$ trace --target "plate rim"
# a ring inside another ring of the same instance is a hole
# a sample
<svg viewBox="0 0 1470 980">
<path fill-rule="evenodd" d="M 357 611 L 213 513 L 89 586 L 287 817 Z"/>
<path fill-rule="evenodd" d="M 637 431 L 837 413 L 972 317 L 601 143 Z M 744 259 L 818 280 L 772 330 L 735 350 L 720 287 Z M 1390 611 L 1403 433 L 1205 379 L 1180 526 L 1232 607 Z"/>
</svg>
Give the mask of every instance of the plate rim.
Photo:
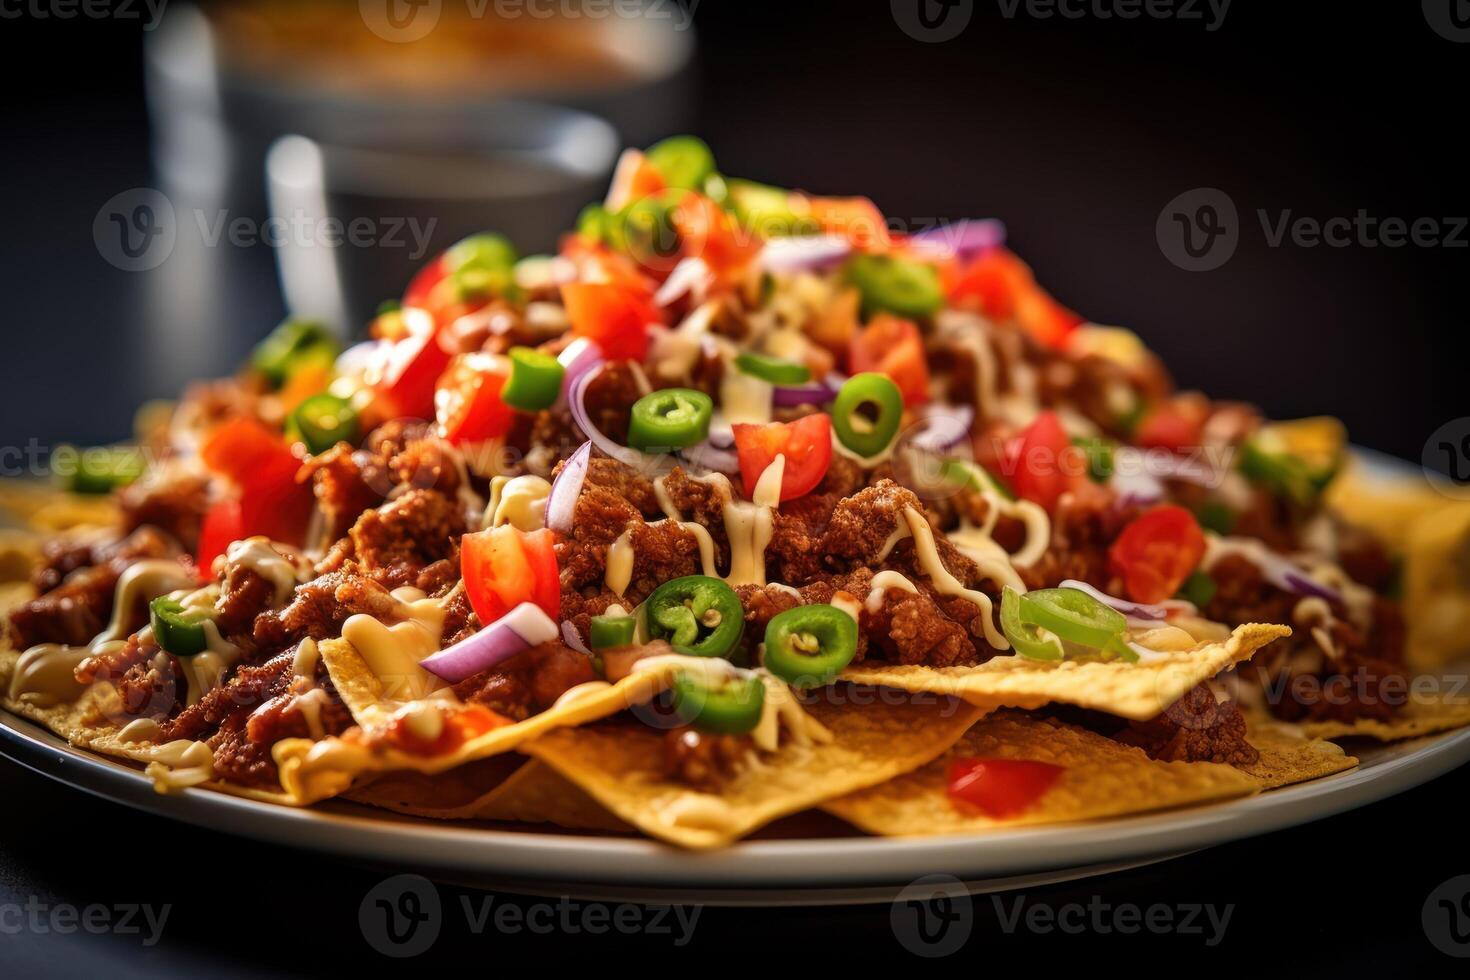
<svg viewBox="0 0 1470 980">
<path fill-rule="evenodd" d="M 1470 728 L 1396 744 L 1392 755 L 1328 777 L 1243 798 L 1122 817 L 1000 830 L 990 834 L 890 838 L 867 836 L 742 841 L 720 850 L 692 852 L 646 838 L 500 829 L 480 823 L 447 823 L 357 809 L 352 803 L 298 809 L 194 787 L 162 796 L 144 774 L 116 760 L 78 749 L 31 721 L 0 711 L 0 754 L 42 775 L 92 795 L 216 831 L 377 864 L 401 865 L 461 878 L 632 887 L 694 887 L 722 892 L 883 886 L 941 872 L 968 881 L 1132 861 L 1203 848 L 1304 824 L 1373 802 L 1429 781 L 1470 761 Z"/>
</svg>

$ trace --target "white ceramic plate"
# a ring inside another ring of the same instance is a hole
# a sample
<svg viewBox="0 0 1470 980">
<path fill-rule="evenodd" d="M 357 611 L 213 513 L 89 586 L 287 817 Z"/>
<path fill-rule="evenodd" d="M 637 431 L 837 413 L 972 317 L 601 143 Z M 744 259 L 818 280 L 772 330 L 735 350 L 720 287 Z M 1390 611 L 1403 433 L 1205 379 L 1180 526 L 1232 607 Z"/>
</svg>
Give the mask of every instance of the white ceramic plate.
<svg viewBox="0 0 1470 980">
<path fill-rule="evenodd" d="M 195 788 L 164 797 L 140 772 L 116 761 L 79 751 L 43 729 L 0 710 L 0 754 L 68 785 L 133 807 L 221 831 L 378 864 L 398 866 L 443 879 L 527 892 L 652 901 L 697 901 L 730 904 L 828 904 L 887 901 L 916 878 L 937 873 L 952 875 L 977 891 L 1027 886 L 1112 871 L 1316 820 L 1387 797 L 1427 781 L 1470 760 L 1470 729 L 1389 745 L 1355 744 L 1361 766 L 1345 773 L 1244 799 L 1119 819 L 1018 829 L 968 837 L 885 839 L 847 834 L 837 822 L 786 821 L 772 829 L 770 838 L 749 840 L 715 853 L 689 853 L 642 838 L 575 835 L 493 825 L 424 821 L 338 801 L 305 810 L 258 803 Z M 1371 470 L 1402 472 L 1404 464 L 1363 453 Z"/>
<path fill-rule="evenodd" d="M 952 874 L 977 890 L 1006 888 L 1101 873 L 1311 821 L 1366 804 L 1423 783 L 1470 760 L 1470 729 L 1356 751 L 1363 765 L 1346 773 L 1240 800 L 1114 820 L 1016 829 L 975 837 L 888 839 L 857 836 L 750 840 L 713 853 L 688 853 L 642 838 L 588 836 L 419 820 L 342 802 L 301 810 L 247 801 L 203 789 L 159 796 L 144 775 L 118 762 L 76 750 L 43 729 L 0 712 L 0 752 L 34 770 L 75 787 L 124 804 L 221 831 L 376 863 L 400 866 L 448 880 L 533 892 L 651 900 L 764 904 L 886 901 L 915 878 L 934 873 Z"/>
</svg>

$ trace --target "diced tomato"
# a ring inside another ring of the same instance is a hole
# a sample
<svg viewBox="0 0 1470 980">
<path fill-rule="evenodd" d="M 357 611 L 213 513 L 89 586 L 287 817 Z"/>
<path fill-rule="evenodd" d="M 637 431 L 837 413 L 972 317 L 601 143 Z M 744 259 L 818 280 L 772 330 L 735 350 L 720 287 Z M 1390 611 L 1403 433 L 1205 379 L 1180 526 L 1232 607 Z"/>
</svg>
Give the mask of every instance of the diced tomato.
<svg viewBox="0 0 1470 980">
<path fill-rule="evenodd" d="M 648 326 L 659 321 L 650 295 L 616 282 L 579 282 L 563 284 L 560 289 L 573 334 L 595 340 L 609 359 L 627 359 L 642 360 L 646 354 L 649 342 Z"/>
<path fill-rule="evenodd" d="M 815 413 L 789 423 L 737 424 L 732 427 L 746 495 L 753 498 L 757 484 L 761 476 L 779 454 L 785 456 L 780 495 L 782 501 L 804 496 L 819 484 L 830 466 L 832 450 L 830 417 L 824 413 Z"/>
<path fill-rule="evenodd" d="M 514 424 L 514 411 L 502 400 L 501 393 L 509 377 L 509 370 L 501 359 L 487 354 L 473 353 L 456 356 L 438 382 L 434 396 L 435 417 L 440 436 L 453 445 L 480 443 L 505 435 Z"/>
<path fill-rule="evenodd" d="M 1148 411 L 1139 424 L 1132 440 L 1142 448 L 1161 448 L 1177 453 L 1187 452 L 1202 445 L 1205 414 L 1187 402 L 1171 401 L 1160 404 Z"/>
<path fill-rule="evenodd" d="M 683 197 L 674 212 L 674 225 L 680 236 L 682 257 L 701 257 L 717 277 L 728 281 L 737 277 L 761 251 L 762 243 L 756 236 L 740 228 L 723 209 L 707 197 L 691 192 Z"/>
<path fill-rule="evenodd" d="M 444 252 L 428 263 L 415 274 L 402 298 L 402 306 L 424 309 L 429 308 L 435 287 L 449 275 L 451 271 L 448 254 Z"/>
<path fill-rule="evenodd" d="M 553 547 L 554 539 L 551 531 L 526 534 L 508 524 L 462 537 L 461 542 L 462 572 L 467 595 L 482 624 L 489 625 L 523 602 L 533 602 L 554 619 L 559 616 L 560 596 L 559 576 Z"/>
<path fill-rule="evenodd" d="M 637 201 L 660 192 L 667 187 L 662 176 L 641 151 L 631 148 L 624 151 L 618 160 L 604 205 L 609 211 L 616 212 Z"/>
<path fill-rule="evenodd" d="M 906 407 L 913 408 L 929 400 L 929 374 L 922 337 L 916 325 L 911 321 L 885 313 L 877 315 L 853 340 L 850 351 L 851 373 L 877 372 L 887 375 L 899 387 Z"/>
<path fill-rule="evenodd" d="M 855 247 L 862 250 L 882 250 L 890 247 L 891 241 L 884 215 L 871 200 L 865 197 L 838 198 L 834 197 L 812 197 L 807 200 L 810 215 L 824 231 L 845 237 Z"/>
<path fill-rule="evenodd" d="M 555 533 L 548 528 L 522 534 L 521 542 L 534 577 L 533 601 L 554 620 L 558 620 L 560 612 L 560 581 L 555 549 Z"/>
<path fill-rule="evenodd" d="M 202 522 L 197 555 L 197 565 L 202 575 L 210 575 L 214 560 L 218 557 L 225 554 L 230 544 L 245 537 L 239 500 L 223 499 L 213 504 L 206 513 Z"/>
<path fill-rule="evenodd" d="M 982 252 L 968 266 L 943 268 L 943 276 L 951 303 L 960 306 L 975 306 L 988 317 L 998 320 L 1017 320 L 1038 342 L 1059 348 L 1074 328 L 1083 322 L 1083 318 L 1060 304 L 1036 283 L 1032 270 L 1010 250 L 998 248 Z"/>
<path fill-rule="evenodd" d="M 380 411 L 386 417 L 425 419 L 432 417 L 436 384 L 449 365 L 452 354 L 441 341 L 434 319 L 427 311 L 406 307 L 401 311 L 407 335 L 394 342 L 387 350 L 382 376 L 375 387 Z"/>
<path fill-rule="evenodd" d="M 1018 816 L 1035 803 L 1052 787 L 1065 771 L 1064 767 L 1047 762 L 1013 759 L 986 759 L 963 757 L 951 760 L 948 771 L 948 796 L 958 806 L 975 808 L 994 820 Z"/>
<path fill-rule="evenodd" d="M 1148 511 L 1127 525 L 1109 549 L 1110 570 L 1122 578 L 1130 598 L 1137 602 L 1156 603 L 1171 598 L 1200 564 L 1206 548 L 1204 535 L 1193 513 L 1181 506 L 1163 505 Z"/>
<path fill-rule="evenodd" d="M 1050 511 L 1054 510 L 1061 495 L 1086 478 L 1085 460 L 1078 448 L 1073 446 L 1055 411 L 1047 411 L 1040 414 L 1019 436 L 1007 444 L 1002 465 L 1002 476 L 1019 497 L 1033 502 Z"/>
<path fill-rule="evenodd" d="M 387 740 L 402 751 L 422 757 L 433 757 L 447 755 L 457 750 L 466 742 L 496 728 L 511 724 L 511 720 L 479 704 L 468 704 L 450 713 L 442 709 L 422 708 L 412 710 L 440 710 L 440 725 L 438 735 L 431 739 L 425 739 L 417 732 L 408 712 L 401 713 L 392 719 L 386 733 Z"/>
<path fill-rule="evenodd" d="M 200 449 L 200 456 L 206 467 L 234 483 L 239 489 L 239 537 L 262 535 L 284 543 L 301 545 L 315 503 L 310 487 L 296 480 L 301 464 L 285 438 L 255 418 L 242 416 L 228 420 L 212 429 Z"/>
</svg>

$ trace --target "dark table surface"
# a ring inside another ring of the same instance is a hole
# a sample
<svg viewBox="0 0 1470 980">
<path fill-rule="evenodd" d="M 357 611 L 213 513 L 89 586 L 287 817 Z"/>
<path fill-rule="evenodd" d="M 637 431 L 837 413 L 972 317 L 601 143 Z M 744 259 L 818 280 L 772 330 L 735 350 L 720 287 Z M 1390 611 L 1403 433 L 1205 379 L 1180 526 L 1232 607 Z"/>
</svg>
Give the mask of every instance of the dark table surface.
<svg viewBox="0 0 1470 980">
<path fill-rule="evenodd" d="M 967 911 L 951 905 L 965 943 L 939 963 L 994 970 L 1095 962 L 1098 955 L 1147 957 L 1146 962 L 1238 967 L 1269 976 L 1447 973 L 1459 963 L 1433 946 L 1422 922 L 1424 904 L 1438 885 L 1470 871 L 1464 828 L 1465 769 L 1390 799 L 1314 823 L 1121 873 L 970 900 Z M 371 944 L 358 919 L 364 899 L 387 878 L 413 869 L 369 868 L 215 833 L 101 801 L 5 761 L 0 775 L 0 949 L 7 975 L 120 977 L 329 975 L 363 964 L 391 965 Z M 678 968 L 686 955 L 705 967 L 722 957 L 766 968 L 795 959 L 914 958 L 894 928 L 888 904 L 837 908 L 687 908 L 659 917 L 602 903 L 486 892 L 439 884 L 438 938 L 405 967 L 586 958 L 590 953 L 633 954 L 624 963 Z M 1131 906 L 1141 914 L 1163 905 L 1176 928 L 1122 934 Z M 629 928 L 591 934 L 600 923 L 621 921 Z M 91 905 L 95 932 L 77 927 Z M 1470 936 L 1457 950 L 1470 956 Z"/>
<path fill-rule="evenodd" d="M 1134 326 L 1159 349 L 1184 384 L 1259 402 L 1278 417 L 1329 411 L 1344 415 L 1359 442 L 1414 459 L 1435 426 L 1464 412 L 1462 367 L 1442 346 L 1463 327 L 1465 248 L 1270 247 L 1254 214 L 1445 217 L 1470 213 L 1453 104 L 1470 50 L 1434 35 L 1413 3 L 1346 17 L 1336 4 L 1238 4 L 1218 32 L 1178 22 L 1005 18 L 983 3 L 962 41 L 924 45 L 898 35 L 884 3 L 830 6 L 706 1 L 695 20 L 703 41 L 696 124 L 730 172 L 831 192 L 870 193 L 894 216 L 1003 216 L 1016 244 L 1067 302 L 1097 319 Z M 0 366 L 0 446 L 118 439 L 140 400 L 172 394 L 189 377 L 226 371 L 283 313 L 271 255 L 263 246 L 224 256 L 229 273 L 201 286 L 203 305 L 180 304 L 167 274 L 121 272 L 105 263 L 92 243 L 92 220 L 111 195 L 157 181 L 150 169 L 137 23 L 84 18 L 15 21 L 0 23 L 0 79 L 7 131 L 0 172 L 7 234 L 0 236 L 0 283 L 8 294 Z M 378 960 L 358 927 L 358 905 L 386 873 L 159 821 L 0 762 L 0 971 L 7 975 L 224 976 L 339 973 L 348 961 Z M 1223 940 L 1211 948 L 1200 935 L 1005 932 L 1012 905 L 976 899 L 972 939 L 956 958 L 983 967 L 1135 964 L 1096 956 L 1162 953 L 1154 969 L 1189 970 L 1230 960 L 1256 973 L 1346 973 L 1455 966 L 1426 940 L 1420 910 L 1436 885 L 1469 871 L 1462 771 L 1398 797 L 1314 824 L 1113 876 L 1027 892 L 1028 903 L 1234 907 Z M 745 964 L 812 956 L 901 954 L 884 907 L 831 910 L 705 910 L 685 951 Z M 1225 188 L 1250 224 L 1235 259 L 1216 273 L 1187 273 L 1166 262 L 1153 235 L 1162 204 L 1183 190 Z M 604 949 L 665 954 L 667 935 L 474 935 L 456 912 L 420 963 L 497 964 L 503 952 L 557 957 Z M 166 906 L 162 938 L 35 929 L 25 911 Z M 480 896 L 443 886 L 445 908 Z"/>
</svg>

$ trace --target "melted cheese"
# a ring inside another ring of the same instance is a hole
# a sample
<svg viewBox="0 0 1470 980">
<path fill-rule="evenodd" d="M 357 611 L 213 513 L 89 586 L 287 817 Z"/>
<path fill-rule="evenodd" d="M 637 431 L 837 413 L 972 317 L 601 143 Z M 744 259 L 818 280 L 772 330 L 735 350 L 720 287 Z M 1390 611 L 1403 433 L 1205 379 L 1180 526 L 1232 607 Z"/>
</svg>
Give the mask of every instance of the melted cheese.
<svg viewBox="0 0 1470 980">
<path fill-rule="evenodd" d="M 418 590 L 406 588 L 393 591 L 394 598 L 398 600 L 400 621 L 389 626 L 366 614 L 355 614 L 344 623 L 342 635 L 357 651 L 380 682 L 385 700 L 412 701 L 445 688 L 444 682 L 419 666 L 421 661 L 439 649 L 445 613 L 440 601 L 427 598 Z"/>
<path fill-rule="evenodd" d="M 752 502 L 736 499 L 727 476 L 717 473 L 693 479 L 709 484 L 722 502 L 722 513 L 731 552 L 730 572 L 723 579 L 733 586 L 748 584 L 764 586 L 766 582 L 765 553 L 774 531 L 774 513 L 780 503 L 780 490 L 785 461 L 784 455 L 778 455 L 762 474 L 755 485 Z M 718 578 L 713 540 L 701 525 L 684 521 L 667 490 L 664 476 L 654 480 L 656 497 L 667 518 L 694 534 L 699 543 L 704 574 Z"/>
<path fill-rule="evenodd" d="M 994 624 L 993 603 L 988 595 L 967 588 L 946 569 L 940 558 L 932 529 L 921 512 L 911 506 L 905 508 L 905 517 L 914 540 L 919 566 L 930 579 L 933 586 L 941 595 L 962 597 L 979 607 L 985 637 L 992 647 L 1001 650 L 1010 649 L 1010 644 Z M 989 561 L 977 563 L 980 573 L 989 580 L 1004 586 L 1008 585 L 1023 593 L 1027 589 L 1008 561 L 993 558 Z"/>
<path fill-rule="evenodd" d="M 93 640 L 93 645 L 127 639 L 129 621 L 139 607 L 159 597 L 194 585 L 197 581 L 190 570 L 176 561 L 168 560 L 145 560 L 131 565 L 121 575 L 115 588 L 112 618 L 106 630 Z"/>
<path fill-rule="evenodd" d="M 728 364 L 720 385 L 720 402 L 723 421 L 728 424 L 744 423 L 765 424 L 771 421 L 771 410 L 774 386 L 769 382 L 745 373 Z"/>
<path fill-rule="evenodd" d="M 293 659 L 293 673 L 298 677 L 310 678 L 314 676 L 319 657 L 319 650 L 316 640 L 309 637 L 301 642 L 298 646 Z"/>
<path fill-rule="evenodd" d="M 636 556 L 632 541 L 632 528 L 624 530 L 607 550 L 604 581 L 607 588 L 621 598 L 631 581 Z"/>
<path fill-rule="evenodd" d="M 482 524 L 486 529 L 508 524 L 523 532 L 532 532 L 545 527 L 545 507 L 551 491 L 551 484 L 540 476 L 528 475 L 511 478 L 500 475 L 491 480 L 491 496 Z"/>
<path fill-rule="evenodd" d="M 76 701 L 85 692 L 85 686 L 75 680 L 74 671 L 93 651 L 87 647 L 74 647 L 57 644 L 41 644 L 27 649 L 17 661 L 9 685 L 8 694 L 10 699 L 43 708 Z"/>
<path fill-rule="evenodd" d="M 307 570 L 288 559 L 265 537 L 256 536 L 232 543 L 226 551 L 226 582 L 229 583 L 238 570 L 250 570 L 271 584 L 275 590 L 273 605 L 279 606 L 285 603 Z"/>
<path fill-rule="evenodd" d="M 863 605 L 869 613 L 876 613 L 882 606 L 886 592 L 890 589 L 900 589 L 911 593 L 918 594 L 919 590 L 907 577 L 898 572 L 890 570 L 878 572 L 872 579 L 870 591 Z"/>
<path fill-rule="evenodd" d="M 856 598 L 846 591 L 836 591 L 832 597 L 829 604 L 850 616 L 855 622 L 859 621 L 861 612 L 863 607 Z"/>
</svg>

